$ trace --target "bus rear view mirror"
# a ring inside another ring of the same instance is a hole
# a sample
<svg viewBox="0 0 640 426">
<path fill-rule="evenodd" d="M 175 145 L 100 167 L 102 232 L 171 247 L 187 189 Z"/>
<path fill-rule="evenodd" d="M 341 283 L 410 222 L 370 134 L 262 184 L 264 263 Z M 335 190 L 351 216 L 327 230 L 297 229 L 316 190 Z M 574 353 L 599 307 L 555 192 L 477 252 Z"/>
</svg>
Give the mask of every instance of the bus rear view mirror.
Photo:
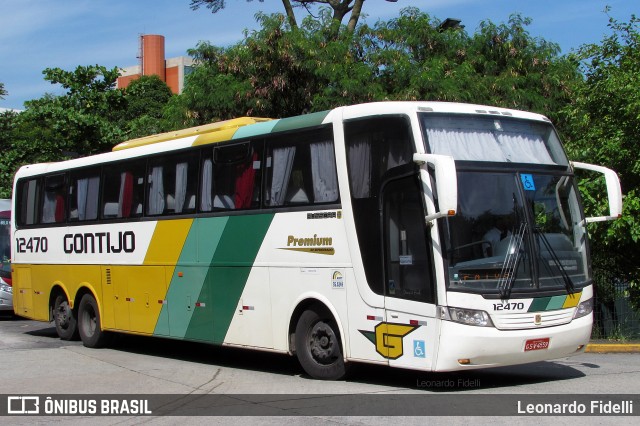
<svg viewBox="0 0 640 426">
<path fill-rule="evenodd" d="M 609 207 L 609 216 L 589 217 L 585 219 L 585 223 L 598 222 L 619 219 L 622 215 L 622 193 L 619 179 L 616 173 L 611 169 L 601 166 L 578 162 L 571 162 L 572 168 L 598 172 L 604 175 L 606 184 Z"/>
<path fill-rule="evenodd" d="M 425 217 L 427 222 L 443 217 L 452 216 L 456 214 L 457 206 L 457 179 L 455 163 L 453 157 L 444 155 L 428 154 L 415 153 L 412 160 L 420 166 L 420 175 L 424 192 L 428 195 L 429 189 L 429 176 L 428 167 L 432 167 L 435 172 L 435 191 L 437 195 L 438 205 L 436 212 Z"/>
</svg>

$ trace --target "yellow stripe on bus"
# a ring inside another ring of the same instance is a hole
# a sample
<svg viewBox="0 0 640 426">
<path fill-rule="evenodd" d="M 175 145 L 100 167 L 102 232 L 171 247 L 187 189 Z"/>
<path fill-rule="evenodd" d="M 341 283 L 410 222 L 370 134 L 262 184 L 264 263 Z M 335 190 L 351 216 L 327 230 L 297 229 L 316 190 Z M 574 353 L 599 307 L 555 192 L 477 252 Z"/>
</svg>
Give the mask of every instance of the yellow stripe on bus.
<svg viewBox="0 0 640 426">
<path fill-rule="evenodd" d="M 178 259 L 194 219 L 179 219 L 177 220 L 164 220 L 158 222 L 144 260 L 144 265 L 175 265 Z"/>
<path fill-rule="evenodd" d="M 579 304 L 582 292 L 581 292 L 576 293 L 567 295 L 566 299 L 563 305 L 562 309 L 575 307 Z"/>
</svg>

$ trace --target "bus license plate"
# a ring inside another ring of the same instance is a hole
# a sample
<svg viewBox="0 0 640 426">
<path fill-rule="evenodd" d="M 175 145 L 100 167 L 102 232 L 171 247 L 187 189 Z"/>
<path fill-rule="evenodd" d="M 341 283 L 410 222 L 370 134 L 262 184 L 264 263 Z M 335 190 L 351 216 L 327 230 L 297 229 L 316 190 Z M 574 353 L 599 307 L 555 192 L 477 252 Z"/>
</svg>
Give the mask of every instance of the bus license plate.
<svg viewBox="0 0 640 426">
<path fill-rule="evenodd" d="M 525 344 L 524 351 L 541 350 L 548 349 L 550 341 L 550 338 L 542 338 L 540 339 L 535 339 L 527 340 Z"/>
</svg>

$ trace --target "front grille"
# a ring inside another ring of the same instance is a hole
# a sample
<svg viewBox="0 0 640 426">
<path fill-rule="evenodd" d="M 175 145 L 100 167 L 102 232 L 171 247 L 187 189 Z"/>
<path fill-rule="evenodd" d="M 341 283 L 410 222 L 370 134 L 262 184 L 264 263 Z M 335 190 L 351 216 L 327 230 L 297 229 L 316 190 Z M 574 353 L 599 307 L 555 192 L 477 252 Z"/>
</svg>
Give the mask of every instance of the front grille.
<svg viewBox="0 0 640 426">
<path fill-rule="evenodd" d="M 529 329 L 554 326 L 570 323 L 575 311 L 574 307 L 569 309 L 565 309 L 552 311 L 538 312 L 514 313 L 494 313 L 491 318 L 496 328 L 502 330 Z M 539 322 L 536 321 L 536 316 L 539 316 Z"/>
</svg>

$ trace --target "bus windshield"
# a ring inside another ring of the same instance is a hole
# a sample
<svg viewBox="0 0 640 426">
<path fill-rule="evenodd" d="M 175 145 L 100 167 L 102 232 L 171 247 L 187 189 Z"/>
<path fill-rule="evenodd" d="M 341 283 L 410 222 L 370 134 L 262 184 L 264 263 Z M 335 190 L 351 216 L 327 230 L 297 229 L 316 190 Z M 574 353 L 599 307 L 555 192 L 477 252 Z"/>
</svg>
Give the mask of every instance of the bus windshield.
<svg viewBox="0 0 640 426">
<path fill-rule="evenodd" d="M 572 177 L 533 173 L 459 171 L 458 176 L 459 210 L 457 215 L 448 219 L 446 224 L 447 254 L 449 269 L 449 288 L 453 290 L 480 292 L 498 292 L 506 296 L 511 291 L 530 291 L 569 288 L 580 288 L 588 284 L 587 279 L 585 234 Z"/>
</svg>

